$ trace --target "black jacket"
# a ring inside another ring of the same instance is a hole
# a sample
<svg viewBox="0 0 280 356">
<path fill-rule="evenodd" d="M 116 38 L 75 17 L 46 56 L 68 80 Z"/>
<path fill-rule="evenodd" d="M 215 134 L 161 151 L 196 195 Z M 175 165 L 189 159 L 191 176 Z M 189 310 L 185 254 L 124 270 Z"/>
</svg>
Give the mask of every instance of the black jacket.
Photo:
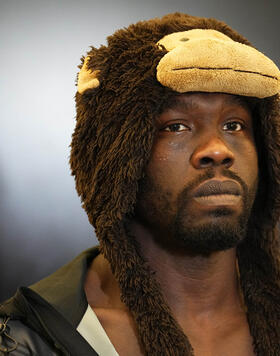
<svg viewBox="0 0 280 356">
<path fill-rule="evenodd" d="M 0 355 L 10 355 L 14 356 L 25 355 L 69 355 L 77 356 L 98 355 L 79 333 L 76 329 L 86 310 L 87 306 L 87 302 L 83 287 L 87 269 L 91 262 L 99 253 L 98 247 L 96 247 L 85 251 L 68 264 L 64 266 L 48 277 L 28 288 L 23 287 L 19 289 L 14 297 L 10 299 L 0 306 Z"/>
</svg>

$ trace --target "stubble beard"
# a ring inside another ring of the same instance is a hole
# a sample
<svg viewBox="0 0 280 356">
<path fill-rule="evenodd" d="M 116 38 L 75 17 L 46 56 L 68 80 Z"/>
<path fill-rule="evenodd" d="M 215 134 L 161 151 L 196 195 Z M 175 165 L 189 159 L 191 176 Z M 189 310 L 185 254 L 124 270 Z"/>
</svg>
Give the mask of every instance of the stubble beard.
<svg viewBox="0 0 280 356">
<path fill-rule="evenodd" d="M 222 176 L 238 181 L 242 188 L 242 202 L 243 208 L 241 214 L 233 219 L 231 209 L 226 207 L 218 208 L 210 212 L 212 217 L 211 222 L 198 224 L 194 223 L 195 218 L 188 217 L 188 203 L 190 191 L 199 184 L 209 179 L 214 178 L 215 174 L 211 168 L 187 186 L 179 195 L 176 202 L 176 209 L 171 212 L 170 203 L 170 192 L 164 192 L 160 186 L 155 185 L 153 181 L 147 177 L 141 182 L 139 195 L 143 196 L 142 210 L 140 213 L 140 219 L 152 230 L 155 241 L 166 249 L 198 255 L 208 255 L 214 252 L 223 251 L 237 246 L 243 241 L 247 234 L 248 223 L 255 198 L 257 189 L 257 180 L 250 189 L 240 177 L 230 171 L 225 170 Z"/>
</svg>

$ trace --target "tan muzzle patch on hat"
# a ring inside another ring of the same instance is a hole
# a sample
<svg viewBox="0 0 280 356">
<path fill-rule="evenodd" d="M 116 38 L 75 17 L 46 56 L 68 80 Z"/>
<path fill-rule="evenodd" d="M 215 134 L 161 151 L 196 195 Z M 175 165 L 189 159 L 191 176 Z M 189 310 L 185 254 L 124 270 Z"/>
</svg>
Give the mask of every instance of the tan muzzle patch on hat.
<svg viewBox="0 0 280 356">
<path fill-rule="evenodd" d="M 193 91 L 218 92 L 262 98 L 271 96 L 280 92 L 280 72 L 276 65 L 266 56 L 252 47 L 234 41 L 230 38 L 222 33 L 215 30 L 198 29 L 174 33 L 162 38 L 157 44 L 161 48 L 165 48 L 168 52 L 160 61 L 157 67 L 157 79 L 163 85 L 181 93 Z"/>
</svg>

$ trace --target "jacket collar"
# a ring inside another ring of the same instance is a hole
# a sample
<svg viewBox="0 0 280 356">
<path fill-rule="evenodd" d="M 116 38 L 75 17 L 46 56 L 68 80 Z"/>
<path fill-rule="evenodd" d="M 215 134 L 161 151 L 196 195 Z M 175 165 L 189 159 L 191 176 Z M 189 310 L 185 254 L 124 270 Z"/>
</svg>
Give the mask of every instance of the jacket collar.
<svg viewBox="0 0 280 356">
<path fill-rule="evenodd" d="M 51 275 L 36 283 L 30 286 L 30 289 L 34 291 L 49 303 L 71 323 L 76 328 L 86 310 L 88 304 L 86 298 L 84 290 L 84 283 L 87 271 L 88 268 L 92 261 L 100 252 L 98 246 L 84 251 L 72 261 L 59 269 Z"/>
</svg>

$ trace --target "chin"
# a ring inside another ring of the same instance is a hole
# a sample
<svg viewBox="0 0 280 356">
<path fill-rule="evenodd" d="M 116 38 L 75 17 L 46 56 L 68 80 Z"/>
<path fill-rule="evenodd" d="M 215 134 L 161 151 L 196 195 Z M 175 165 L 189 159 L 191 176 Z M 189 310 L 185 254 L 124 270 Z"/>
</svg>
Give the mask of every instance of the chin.
<svg viewBox="0 0 280 356">
<path fill-rule="evenodd" d="M 199 224 L 201 225 L 193 226 L 189 223 L 187 227 L 179 221 L 174 223 L 172 235 L 172 241 L 170 241 L 174 248 L 184 249 L 187 252 L 194 254 L 208 255 L 214 252 L 223 251 L 236 247 L 243 241 L 246 235 L 246 230 L 247 222 L 230 218 L 224 210 L 216 213 L 216 217 L 210 221 Z"/>
</svg>

